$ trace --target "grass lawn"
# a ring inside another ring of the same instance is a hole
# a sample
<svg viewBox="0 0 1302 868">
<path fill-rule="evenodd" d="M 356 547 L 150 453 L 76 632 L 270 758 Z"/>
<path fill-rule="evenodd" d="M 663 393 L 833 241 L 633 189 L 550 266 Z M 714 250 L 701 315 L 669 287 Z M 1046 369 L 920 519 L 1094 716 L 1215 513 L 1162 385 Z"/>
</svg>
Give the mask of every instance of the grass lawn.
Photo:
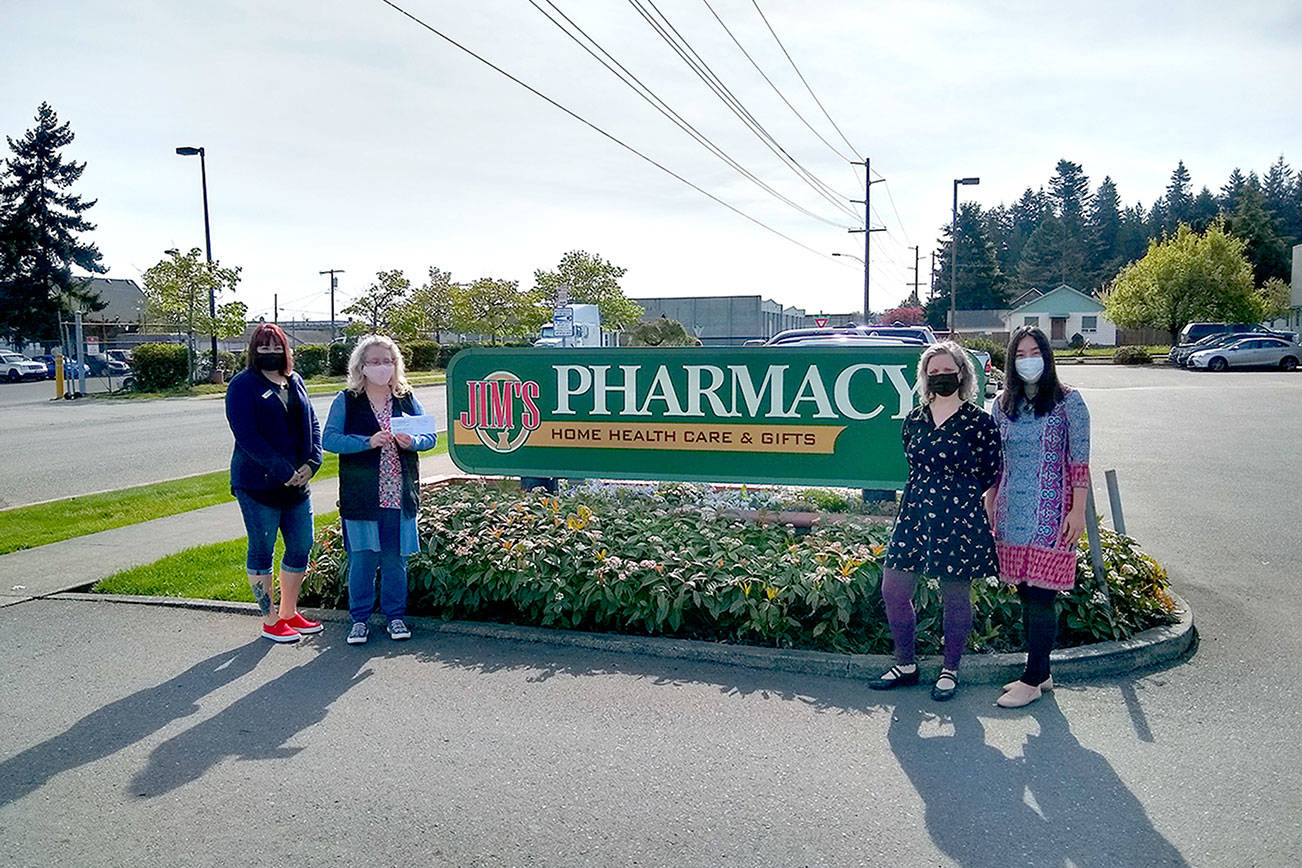
<svg viewBox="0 0 1302 868">
<path fill-rule="evenodd" d="M 229 490 L 229 471 L 223 470 L 197 476 L 91 495 L 71 497 L 36 505 L 0 510 L 0 555 L 59 541 L 193 510 L 233 500 Z M 326 452 L 323 464 L 314 479 L 334 478 L 338 476 L 338 456 Z M 448 452 L 446 436 L 441 433 L 436 447 L 422 455 L 435 455 Z"/>
<path fill-rule="evenodd" d="M 190 548 L 148 564 L 122 571 L 95 584 L 91 590 L 96 593 L 176 597 L 229 601 L 254 602 L 245 570 L 247 540 L 239 539 Z M 317 531 L 338 520 L 338 511 L 315 516 L 314 523 Z M 272 564 L 277 564 L 283 552 L 283 544 L 278 536 Z"/>
</svg>

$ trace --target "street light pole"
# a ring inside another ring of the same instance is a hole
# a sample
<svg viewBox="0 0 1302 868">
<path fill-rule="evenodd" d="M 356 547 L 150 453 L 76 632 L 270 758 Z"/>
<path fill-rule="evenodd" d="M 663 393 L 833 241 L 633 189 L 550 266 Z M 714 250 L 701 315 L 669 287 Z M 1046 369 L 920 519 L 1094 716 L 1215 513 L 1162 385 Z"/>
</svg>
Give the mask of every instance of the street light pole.
<svg viewBox="0 0 1302 868">
<path fill-rule="evenodd" d="M 211 363 L 210 382 L 220 382 L 221 375 L 218 366 L 217 353 L 218 353 L 216 332 L 215 289 L 213 282 L 209 208 L 206 184 L 206 159 L 204 147 L 176 147 L 176 154 L 184 156 L 191 156 L 197 154 L 200 158 L 203 207 L 204 215 L 206 259 L 209 269 L 209 286 L 210 320 L 212 330 L 211 341 Z"/>
<path fill-rule="evenodd" d="M 962 185 L 974 185 L 979 184 L 979 177 L 969 177 L 960 179 L 955 179 L 953 183 L 953 199 L 951 233 L 951 298 L 949 327 L 951 339 L 955 334 L 956 320 L 956 277 L 958 265 L 957 216 L 957 186 Z"/>
</svg>

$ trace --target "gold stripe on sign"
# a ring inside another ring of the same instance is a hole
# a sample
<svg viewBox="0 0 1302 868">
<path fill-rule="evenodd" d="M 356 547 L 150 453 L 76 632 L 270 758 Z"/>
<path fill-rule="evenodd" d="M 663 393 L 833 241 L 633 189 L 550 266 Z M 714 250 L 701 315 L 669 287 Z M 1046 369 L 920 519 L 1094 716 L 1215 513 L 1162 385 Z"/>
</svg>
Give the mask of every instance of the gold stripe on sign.
<svg viewBox="0 0 1302 868">
<path fill-rule="evenodd" d="M 673 450 L 680 451 L 833 454 L 837 439 L 846 426 L 640 422 L 601 422 L 548 420 L 531 433 L 522 448 L 537 447 Z M 454 424 L 454 440 L 457 445 L 482 445 L 474 431 L 464 428 L 459 421 Z"/>
</svg>

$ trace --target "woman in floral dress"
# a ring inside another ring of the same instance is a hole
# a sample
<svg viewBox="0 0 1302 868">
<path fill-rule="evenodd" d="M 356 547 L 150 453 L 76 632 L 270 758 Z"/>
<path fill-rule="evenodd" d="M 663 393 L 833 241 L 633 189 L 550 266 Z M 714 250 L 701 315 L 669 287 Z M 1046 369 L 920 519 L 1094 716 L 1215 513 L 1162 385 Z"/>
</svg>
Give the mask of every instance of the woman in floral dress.
<svg viewBox="0 0 1302 868">
<path fill-rule="evenodd" d="M 915 651 L 916 616 L 912 599 L 919 575 L 938 585 L 943 603 L 943 667 L 931 694 L 938 702 L 952 698 L 958 685 L 958 666 L 972 622 L 970 581 L 997 574 L 994 542 L 981 495 L 995 483 L 999 472 L 1000 451 L 996 426 L 990 416 L 975 403 L 977 381 L 974 367 L 966 351 L 952 341 L 931 345 L 921 357 L 917 376 L 923 402 L 905 418 L 902 435 L 910 472 L 883 569 L 881 590 L 895 645 L 896 665 L 868 685 L 880 691 L 919 682 Z"/>
<path fill-rule="evenodd" d="M 1006 685 L 997 705 L 1018 708 L 1031 703 L 1053 686 L 1048 663 L 1057 627 L 1056 593 L 1071 590 L 1075 581 L 1077 544 L 1084 528 L 1084 508 L 1089 485 L 1089 413 L 1080 393 L 1058 382 L 1052 350 L 1042 329 L 1022 326 L 1012 333 L 1007 353 L 1005 388 L 996 399 L 993 415 L 1001 436 L 1003 460 L 998 486 L 986 493 L 986 508 L 994 528 L 1001 580 L 1016 587 L 1021 600 L 1028 653 L 1027 666 L 1021 678 Z"/>
</svg>

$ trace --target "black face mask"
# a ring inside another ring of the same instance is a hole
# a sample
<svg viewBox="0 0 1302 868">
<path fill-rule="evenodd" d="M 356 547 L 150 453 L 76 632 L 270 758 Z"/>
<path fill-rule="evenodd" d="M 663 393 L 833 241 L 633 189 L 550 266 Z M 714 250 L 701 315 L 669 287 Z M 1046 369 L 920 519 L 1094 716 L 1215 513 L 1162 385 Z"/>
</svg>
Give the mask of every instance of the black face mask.
<svg viewBox="0 0 1302 868">
<path fill-rule="evenodd" d="M 938 395 L 947 397 L 958 391 L 960 382 L 958 373 L 939 373 L 928 376 L 929 385 L 932 392 Z"/>
<path fill-rule="evenodd" d="M 273 353 L 255 352 L 255 364 L 259 370 L 268 371 L 279 371 L 284 369 L 286 361 L 286 357 L 284 353 Z"/>
</svg>

